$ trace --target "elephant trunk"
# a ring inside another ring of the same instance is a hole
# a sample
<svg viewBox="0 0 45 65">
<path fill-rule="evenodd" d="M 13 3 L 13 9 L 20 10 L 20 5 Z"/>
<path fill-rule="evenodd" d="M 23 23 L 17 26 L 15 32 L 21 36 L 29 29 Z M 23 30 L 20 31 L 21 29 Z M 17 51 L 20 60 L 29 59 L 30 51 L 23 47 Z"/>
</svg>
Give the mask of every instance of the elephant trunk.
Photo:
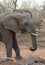
<svg viewBox="0 0 45 65">
<path fill-rule="evenodd" d="M 31 36 L 32 42 L 32 48 L 30 48 L 31 51 L 35 51 L 37 48 L 37 40 L 36 36 L 37 38 L 36 33 L 33 21 L 30 19 L 28 20 L 30 20 L 29 25 L 30 31 L 28 32 L 31 32 Z"/>
<path fill-rule="evenodd" d="M 32 42 L 32 48 L 30 48 L 31 51 L 35 51 L 37 49 L 37 45 L 36 36 L 35 34 L 31 34 Z"/>
</svg>

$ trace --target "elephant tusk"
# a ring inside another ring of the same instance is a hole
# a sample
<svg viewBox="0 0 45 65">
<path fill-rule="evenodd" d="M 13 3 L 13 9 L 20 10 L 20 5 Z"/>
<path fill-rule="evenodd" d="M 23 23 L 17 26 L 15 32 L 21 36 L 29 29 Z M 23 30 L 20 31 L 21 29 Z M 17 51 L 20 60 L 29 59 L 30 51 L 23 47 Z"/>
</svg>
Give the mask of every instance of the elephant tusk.
<svg viewBox="0 0 45 65">
<path fill-rule="evenodd" d="M 30 34 L 37 36 L 37 34 L 33 33 Z"/>
</svg>

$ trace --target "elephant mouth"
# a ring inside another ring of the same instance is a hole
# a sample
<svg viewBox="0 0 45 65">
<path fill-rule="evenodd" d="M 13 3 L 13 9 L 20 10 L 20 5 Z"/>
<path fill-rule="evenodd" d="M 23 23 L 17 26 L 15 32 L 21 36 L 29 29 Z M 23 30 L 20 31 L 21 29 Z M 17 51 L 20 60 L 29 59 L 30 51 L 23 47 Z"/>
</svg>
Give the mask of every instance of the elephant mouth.
<svg viewBox="0 0 45 65">
<path fill-rule="evenodd" d="M 32 32 L 28 31 L 28 33 L 26 29 L 20 29 L 21 33 L 24 34 L 29 33 L 30 34 Z"/>
<path fill-rule="evenodd" d="M 22 34 L 26 34 L 26 30 L 24 29 L 22 29 L 20 30 Z"/>
</svg>

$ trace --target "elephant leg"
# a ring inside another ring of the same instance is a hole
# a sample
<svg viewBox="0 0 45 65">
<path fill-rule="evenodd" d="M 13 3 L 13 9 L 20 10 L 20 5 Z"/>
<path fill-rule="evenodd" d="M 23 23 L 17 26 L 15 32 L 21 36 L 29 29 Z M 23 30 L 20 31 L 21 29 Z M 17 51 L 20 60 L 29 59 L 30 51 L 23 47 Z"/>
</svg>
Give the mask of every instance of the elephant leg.
<svg viewBox="0 0 45 65">
<path fill-rule="evenodd" d="M 2 36 L 0 32 L 0 41 L 2 41 Z"/>
<path fill-rule="evenodd" d="M 2 34 L 4 44 L 5 44 L 7 57 L 11 57 L 12 55 L 12 45 L 13 47 L 12 42 L 12 32 L 9 30 L 3 29 Z"/>
<path fill-rule="evenodd" d="M 16 38 L 16 34 L 17 33 L 13 32 L 13 48 L 16 53 L 16 58 L 18 59 L 22 59 L 22 58 L 20 54 L 20 50 L 18 46 L 18 44 Z"/>
</svg>

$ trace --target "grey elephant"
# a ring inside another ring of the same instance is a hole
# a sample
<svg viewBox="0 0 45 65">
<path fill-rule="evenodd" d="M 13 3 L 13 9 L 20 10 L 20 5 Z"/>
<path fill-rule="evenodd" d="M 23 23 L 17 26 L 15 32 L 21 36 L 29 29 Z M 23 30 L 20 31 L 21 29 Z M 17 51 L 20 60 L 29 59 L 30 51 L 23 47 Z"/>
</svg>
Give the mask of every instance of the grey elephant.
<svg viewBox="0 0 45 65">
<path fill-rule="evenodd" d="M 22 31 L 20 32 L 26 32 L 30 34 L 31 34 L 32 42 L 32 46 L 33 44 L 32 48 L 30 48 L 31 51 L 35 51 L 37 48 L 36 34 L 36 33 L 32 19 L 30 14 L 26 13 L 28 14 L 23 13 L 25 14 L 19 13 L 14 13 L 16 14 L 13 13 L 9 13 L 11 14 L 7 14 L 0 22 L 0 31 L 2 38 L 2 40 L 5 44 L 6 49 L 7 53 L 7 57 L 11 57 L 12 55 L 12 47 L 16 53 L 16 57 L 17 59 L 21 59 L 22 58 L 20 54 L 20 50 L 17 43 L 16 36 L 16 32 Z"/>
</svg>

